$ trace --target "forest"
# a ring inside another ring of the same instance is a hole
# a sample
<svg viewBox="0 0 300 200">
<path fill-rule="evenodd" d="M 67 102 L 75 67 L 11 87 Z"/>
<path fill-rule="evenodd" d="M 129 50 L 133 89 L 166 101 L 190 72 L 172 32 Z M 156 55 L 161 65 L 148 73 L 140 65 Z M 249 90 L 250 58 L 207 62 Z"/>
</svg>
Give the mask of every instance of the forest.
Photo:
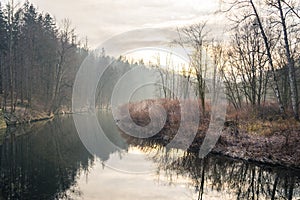
<svg viewBox="0 0 300 200">
<path fill-rule="evenodd" d="M 61 105 L 70 106 L 72 86 L 77 70 L 88 52 L 87 44 L 79 40 L 73 27 L 70 20 L 66 19 L 61 22 L 61 28 L 58 28 L 57 23 L 50 14 L 38 11 L 36 7 L 28 2 L 21 5 L 1 5 L 0 10 L 0 70 L 1 68 L 0 79 L 1 107 L 5 112 L 12 113 L 18 112 L 18 109 L 24 108 L 22 112 L 30 113 L 30 110 L 35 110 L 49 114 L 54 113 L 61 109 Z"/>
</svg>

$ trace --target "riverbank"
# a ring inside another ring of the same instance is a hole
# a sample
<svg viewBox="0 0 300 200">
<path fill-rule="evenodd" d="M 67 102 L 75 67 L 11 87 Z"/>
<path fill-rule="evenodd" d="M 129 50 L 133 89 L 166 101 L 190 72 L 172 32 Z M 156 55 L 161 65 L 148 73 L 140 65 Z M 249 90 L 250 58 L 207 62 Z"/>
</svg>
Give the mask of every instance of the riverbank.
<svg viewBox="0 0 300 200">
<path fill-rule="evenodd" d="M 52 119 L 54 116 L 54 114 L 50 114 L 44 111 L 42 111 L 31 109 L 27 109 L 23 107 L 17 107 L 14 113 L 6 112 L 2 112 L 2 116 L 1 121 L 2 125 L 5 121 L 6 126 L 12 126 L 29 123 L 35 122 L 39 121 Z M 4 126 L 3 124 L 3 128 L 6 128 Z"/>
<path fill-rule="evenodd" d="M 262 163 L 274 165 L 280 165 L 295 168 L 300 168 L 300 149 L 298 148 L 300 144 L 300 123 L 292 119 L 283 119 L 271 112 L 262 118 L 254 117 L 255 114 L 249 111 L 245 111 L 244 114 L 239 113 L 238 115 L 229 110 L 227 113 L 226 120 L 220 137 L 212 152 L 235 158 Z M 179 102 L 175 100 L 159 100 L 159 102 L 165 109 L 167 113 L 167 118 L 166 123 L 161 131 L 154 136 L 140 140 L 150 140 L 165 145 L 171 141 L 177 133 L 180 121 L 180 109 Z M 148 100 L 142 102 L 126 105 L 120 108 L 120 115 L 122 118 L 122 110 L 129 106 L 129 110 L 134 122 L 141 126 L 146 126 L 150 121 L 148 109 L 156 101 L 152 100 Z M 205 137 L 209 124 L 209 113 L 205 117 L 202 116 L 195 139 L 187 150 L 193 152 L 198 152 Z M 130 136 L 124 134 L 123 136 L 130 140 Z"/>
</svg>

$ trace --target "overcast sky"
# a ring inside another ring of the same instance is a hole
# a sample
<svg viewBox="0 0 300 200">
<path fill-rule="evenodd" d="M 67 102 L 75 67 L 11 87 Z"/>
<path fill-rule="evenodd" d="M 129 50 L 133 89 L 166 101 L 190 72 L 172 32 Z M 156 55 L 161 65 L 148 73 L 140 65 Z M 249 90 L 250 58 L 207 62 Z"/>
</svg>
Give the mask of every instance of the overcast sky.
<svg viewBox="0 0 300 200">
<path fill-rule="evenodd" d="M 111 36 L 134 29 L 148 27 L 146 28 L 167 27 L 175 27 L 182 25 L 189 24 L 210 18 L 212 13 L 216 11 L 219 7 L 219 0 L 187 0 L 183 1 L 175 0 L 153 0 L 149 1 L 135 0 L 50 0 L 30 0 L 34 5 L 38 7 L 39 11 L 48 12 L 56 18 L 58 25 L 62 19 L 69 18 L 76 29 L 76 31 L 81 38 L 88 37 L 89 43 L 90 46 L 95 47 Z"/>
</svg>

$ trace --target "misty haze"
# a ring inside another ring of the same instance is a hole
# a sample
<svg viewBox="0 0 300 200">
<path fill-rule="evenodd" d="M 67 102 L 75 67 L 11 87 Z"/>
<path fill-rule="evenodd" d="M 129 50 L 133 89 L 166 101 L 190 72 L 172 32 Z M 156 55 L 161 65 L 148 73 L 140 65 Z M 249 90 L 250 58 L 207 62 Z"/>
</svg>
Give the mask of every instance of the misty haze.
<svg viewBox="0 0 300 200">
<path fill-rule="evenodd" d="M 185 1 L 167 0 L 140 1 L 136 0 L 117 1 L 105 0 L 54 0 L 50 1 L 32 0 L 0 0 L 0 200 L 29 200 L 75 199 L 94 200 L 98 199 L 125 200 L 155 199 L 164 200 L 215 200 L 220 199 L 255 200 L 279 199 L 300 200 L 300 121 L 299 117 L 300 87 L 300 0 L 189 0 Z"/>
</svg>

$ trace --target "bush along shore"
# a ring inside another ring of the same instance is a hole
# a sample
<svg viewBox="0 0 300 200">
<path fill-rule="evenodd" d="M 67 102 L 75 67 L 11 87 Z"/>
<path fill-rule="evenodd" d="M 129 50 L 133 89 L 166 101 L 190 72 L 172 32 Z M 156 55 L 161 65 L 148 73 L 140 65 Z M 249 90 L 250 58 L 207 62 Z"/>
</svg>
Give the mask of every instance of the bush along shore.
<svg viewBox="0 0 300 200">
<path fill-rule="evenodd" d="M 300 149 L 298 148 L 300 144 L 300 123 L 293 119 L 282 119 L 276 112 L 272 105 L 268 107 L 257 109 L 249 108 L 245 107 L 245 109 L 236 113 L 233 109 L 227 108 L 227 114 L 223 129 L 216 145 L 212 150 L 212 153 L 216 153 L 235 158 L 267 164 L 296 168 L 300 168 Z M 174 137 L 178 133 L 178 129 L 181 122 L 180 106 L 177 100 L 158 99 L 160 100 L 145 100 L 140 102 L 127 104 L 120 107 L 119 112 L 118 121 L 122 120 L 122 124 L 129 127 L 125 129 L 134 131 L 135 127 L 130 123 L 126 124 L 127 117 L 125 110 L 129 109 L 130 116 L 136 124 L 145 128 L 152 128 L 148 125 L 151 121 L 149 115 L 149 108 L 154 104 L 158 103 L 163 106 L 167 114 L 167 118 L 163 128 L 156 135 L 142 139 L 133 138 L 127 134 L 121 134 L 130 142 L 138 140 L 141 142 L 148 140 L 164 145 L 168 144 Z M 210 122 L 209 108 L 206 115 L 201 117 L 196 136 L 187 151 L 198 153 L 205 136 Z M 175 148 L 180 148 L 180 140 Z M 194 101 L 188 101 L 192 104 L 198 102 Z M 182 140 L 186 139 L 182 136 Z"/>
</svg>

